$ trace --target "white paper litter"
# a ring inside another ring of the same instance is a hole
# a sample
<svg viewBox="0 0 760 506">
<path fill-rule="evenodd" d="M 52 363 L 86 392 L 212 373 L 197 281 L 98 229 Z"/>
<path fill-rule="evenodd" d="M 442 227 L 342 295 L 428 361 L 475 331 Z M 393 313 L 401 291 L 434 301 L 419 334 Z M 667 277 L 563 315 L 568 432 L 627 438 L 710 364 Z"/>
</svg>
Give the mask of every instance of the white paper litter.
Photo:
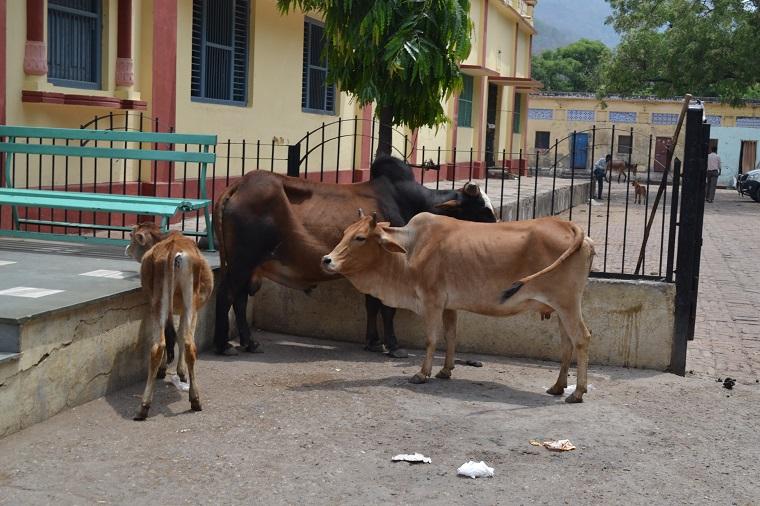
<svg viewBox="0 0 760 506">
<path fill-rule="evenodd" d="M 392 461 L 405 461 L 411 463 L 431 463 L 432 459 L 423 455 L 419 453 L 412 454 L 400 454 L 392 457 Z"/>
<path fill-rule="evenodd" d="M 473 478 L 486 477 L 494 477 L 494 468 L 488 466 L 482 461 L 478 462 L 470 461 L 457 468 L 457 474 Z"/>
<path fill-rule="evenodd" d="M 566 439 L 554 441 L 544 441 L 543 444 L 544 447 L 550 450 L 557 451 L 570 451 L 576 449 L 575 445 L 573 445 L 570 441 Z"/>
<path fill-rule="evenodd" d="M 571 384 L 566 387 L 563 395 L 571 395 L 576 389 L 577 385 L 575 384 Z M 592 390 L 596 388 L 591 384 L 588 384 L 587 387 L 587 391 L 591 391 Z"/>
<path fill-rule="evenodd" d="M 190 386 L 189 383 L 181 382 L 178 376 L 178 375 L 175 374 L 170 377 L 171 382 L 175 387 L 178 390 L 182 392 L 186 392 L 190 390 Z"/>
</svg>

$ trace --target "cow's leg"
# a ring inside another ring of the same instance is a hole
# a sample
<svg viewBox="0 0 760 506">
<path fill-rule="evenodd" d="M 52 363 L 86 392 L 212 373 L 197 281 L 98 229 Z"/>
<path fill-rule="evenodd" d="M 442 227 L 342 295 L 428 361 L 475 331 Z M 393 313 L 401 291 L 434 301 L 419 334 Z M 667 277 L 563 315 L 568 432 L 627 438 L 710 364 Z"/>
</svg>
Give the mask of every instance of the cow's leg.
<svg viewBox="0 0 760 506">
<path fill-rule="evenodd" d="M 148 318 L 151 319 L 148 328 L 153 341 L 150 352 L 149 359 L 149 368 L 147 381 L 140 407 L 133 420 L 145 420 L 149 411 L 154 391 L 156 376 L 165 352 L 165 341 L 164 330 L 160 320 L 151 314 Z"/>
<path fill-rule="evenodd" d="M 547 390 L 547 393 L 554 395 L 562 395 L 567 385 L 567 379 L 570 363 L 572 359 L 573 348 L 573 344 L 564 326 L 562 318 L 560 318 L 561 350 L 561 360 L 559 376 L 555 384 Z"/>
<path fill-rule="evenodd" d="M 380 341 L 377 328 L 377 318 L 382 304 L 380 300 L 370 295 L 365 295 L 365 307 L 367 315 L 367 321 L 365 341 L 365 350 L 373 352 L 383 352 L 385 349 Z"/>
<path fill-rule="evenodd" d="M 446 352 L 444 365 L 442 369 L 436 374 L 436 378 L 443 379 L 450 379 L 454 368 L 455 359 L 456 337 L 457 313 L 453 310 L 445 310 L 443 313 L 443 321 L 444 335 L 446 342 Z"/>
<path fill-rule="evenodd" d="M 231 305 L 230 285 L 229 281 L 230 275 L 222 271 L 216 302 L 215 326 L 214 337 L 214 346 L 216 354 L 236 354 L 235 350 L 231 346 L 228 341 L 229 337 L 229 312 Z"/>
<path fill-rule="evenodd" d="M 248 290 L 240 292 L 235 296 L 233 303 L 233 310 L 234 310 L 241 348 L 249 352 L 255 352 L 259 351 L 260 343 L 251 338 L 250 327 L 247 318 L 247 305 L 249 296 L 250 286 Z"/>
<path fill-rule="evenodd" d="M 199 391 L 194 368 L 197 356 L 197 351 L 194 339 L 194 335 L 197 319 L 196 313 L 191 307 L 190 311 L 185 311 L 182 317 L 180 325 L 181 345 L 184 352 L 183 354 L 187 364 L 189 383 L 189 399 L 192 411 L 202 411 L 199 395 Z"/>
<path fill-rule="evenodd" d="M 564 311 L 560 313 L 560 320 L 571 340 L 575 349 L 577 365 L 577 383 L 575 391 L 564 400 L 569 403 L 577 403 L 582 402 L 582 395 L 587 392 L 587 382 L 588 348 L 591 335 L 583 320 L 579 300 L 576 307 L 568 311 Z"/>
<path fill-rule="evenodd" d="M 443 310 L 439 308 L 430 308 L 425 311 L 426 343 L 426 354 L 422 366 L 421 371 L 410 378 L 410 382 L 418 384 L 425 383 L 431 374 L 433 357 L 435 350 L 437 341 L 443 330 Z"/>
<path fill-rule="evenodd" d="M 384 330 L 384 339 L 385 345 L 388 350 L 388 355 L 394 358 L 407 358 L 408 354 L 405 350 L 399 347 L 394 328 L 394 320 L 396 312 L 396 309 L 385 305 L 381 303 L 380 310 L 383 322 Z"/>
</svg>

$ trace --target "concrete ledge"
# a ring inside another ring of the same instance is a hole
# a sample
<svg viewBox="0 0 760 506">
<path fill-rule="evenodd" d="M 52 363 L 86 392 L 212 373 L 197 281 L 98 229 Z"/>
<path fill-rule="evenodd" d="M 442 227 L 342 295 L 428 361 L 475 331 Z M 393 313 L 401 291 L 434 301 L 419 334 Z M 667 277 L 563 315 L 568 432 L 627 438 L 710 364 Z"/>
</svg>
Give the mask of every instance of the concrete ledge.
<svg viewBox="0 0 760 506">
<path fill-rule="evenodd" d="M 0 362 L 0 437 L 51 417 L 63 409 L 84 403 L 136 382 L 146 381 L 148 359 L 148 341 L 144 336 L 141 324 L 147 305 L 141 289 L 134 289 L 118 295 L 96 300 L 85 306 L 57 311 L 27 320 L 17 326 L 22 354 L 17 360 Z M 199 348 L 206 348 L 212 341 L 215 292 L 199 315 L 195 338 Z"/>
<path fill-rule="evenodd" d="M 593 335 L 590 350 L 590 363 L 662 370 L 669 366 L 673 336 L 675 285 L 657 282 L 590 279 L 584 297 L 584 317 Z M 255 326 L 269 331 L 363 343 L 365 334 L 365 319 L 364 298 L 345 279 L 322 284 L 309 295 L 266 282 L 252 302 Z M 507 318 L 495 318 L 468 313 L 461 311 L 458 320 L 458 351 L 501 355 L 559 361 L 559 330 L 557 316 L 542 322 L 538 314 L 524 314 Z M 396 319 L 396 331 L 402 346 L 422 348 L 425 340 L 422 319 L 409 311 L 400 310 Z"/>
</svg>

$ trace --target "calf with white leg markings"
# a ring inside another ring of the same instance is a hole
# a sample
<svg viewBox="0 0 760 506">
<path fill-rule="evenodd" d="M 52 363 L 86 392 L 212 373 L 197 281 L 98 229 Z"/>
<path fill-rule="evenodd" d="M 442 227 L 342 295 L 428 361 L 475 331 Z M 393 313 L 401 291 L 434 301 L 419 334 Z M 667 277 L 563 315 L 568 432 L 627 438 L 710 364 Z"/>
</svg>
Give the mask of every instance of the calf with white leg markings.
<svg viewBox="0 0 760 506">
<path fill-rule="evenodd" d="M 436 342 L 442 335 L 446 342 L 445 364 L 436 377 L 448 380 L 454 367 L 457 309 L 492 316 L 507 316 L 535 310 L 545 317 L 556 311 L 560 320 L 561 366 L 558 381 L 546 392 L 560 396 L 567 385 L 568 370 L 574 351 L 577 356 L 577 388 L 566 402 L 580 402 L 587 389 L 588 347 L 591 335 L 583 320 L 581 304 L 594 253 L 593 243 L 577 225 L 557 218 L 495 223 L 472 223 L 426 213 L 418 214 L 404 227 L 391 227 L 386 223 L 378 223 L 375 215 L 364 216 L 360 209 L 360 219 L 345 230 L 342 240 L 322 261 L 323 270 L 344 275 L 359 290 L 377 297 L 389 306 L 408 309 L 424 316 L 426 329 L 426 353 L 421 370 L 409 380 L 414 383 L 424 383 L 430 375 Z"/>
<path fill-rule="evenodd" d="M 148 377 L 140 408 L 134 419 L 143 421 L 147 416 L 152 399 L 156 377 L 163 377 L 166 371 L 167 355 L 173 356 L 174 338 L 177 338 L 179 354 L 177 373 L 184 380 L 186 366 L 190 384 L 189 397 L 192 411 L 202 411 L 195 374 L 196 348 L 194 337 L 198 310 L 205 304 L 213 288 L 213 277 L 209 265 L 198 249 L 195 241 L 175 231 L 163 235 L 154 223 L 143 223 L 134 227 L 131 234 L 131 241 L 125 253 L 141 263 L 141 284 L 149 300 L 146 328 L 151 340 Z M 174 336 L 173 313 L 180 314 L 179 332 Z"/>
</svg>

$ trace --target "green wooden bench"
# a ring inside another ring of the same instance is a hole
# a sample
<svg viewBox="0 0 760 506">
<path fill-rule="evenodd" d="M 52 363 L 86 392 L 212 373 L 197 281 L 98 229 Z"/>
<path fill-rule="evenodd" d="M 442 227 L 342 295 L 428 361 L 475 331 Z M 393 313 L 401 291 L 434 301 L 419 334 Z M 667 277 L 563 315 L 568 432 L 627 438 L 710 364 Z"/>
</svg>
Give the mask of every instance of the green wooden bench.
<svg viewBox="0 0 760 506">
<path fill-rule="evenodd" d="M 206 198 L 206 165 L 215 162 L 215 154 L 208 151 L 217 142 L 216 135 L 210 135 L 48 128 L 0 125 L 0 140 L 6 138 L 5 142 L 0 142 L 0 153 L 7 153 L 5 168 L 5 184 L 0 190 L 0 205 L 12 206 L 13 230 L 0 230 L 2 236 L 113 244 L 126 244 L 128 240 L 86 235 L 63 234 L 22 230 L 22 226 L 29 225 L 115 231 L 130 231 L 132 227 L 23 218 L 19 218 L 18 207 L 41 208 L 157 216 L 161 218 L 161 229 L 168 232 L 170 219 L 177 213 L 203 210 L 206 228 L 205 232 L 185 231 L 186 235 L 207 237 L 210 251 L 214 249 L 213 232 L 209 208 L 213 202 Z M 175 198 L 15 188 L 13 178 L 14 157 L 17 154 L 64 156 L 69 157 L 199 163 L 200 199 Z M 111 146 L 117 142 L 125 146 L 129 143 L 139 143 L 201 146 L 202 152 L 129 148 L 97 147 L 94 141 L 106 141 Z M 77 141 L 75 145 L 43 144 L 42 139 Z M 15 141 L 24 138 L 25 143 Z"/>
</svg>

